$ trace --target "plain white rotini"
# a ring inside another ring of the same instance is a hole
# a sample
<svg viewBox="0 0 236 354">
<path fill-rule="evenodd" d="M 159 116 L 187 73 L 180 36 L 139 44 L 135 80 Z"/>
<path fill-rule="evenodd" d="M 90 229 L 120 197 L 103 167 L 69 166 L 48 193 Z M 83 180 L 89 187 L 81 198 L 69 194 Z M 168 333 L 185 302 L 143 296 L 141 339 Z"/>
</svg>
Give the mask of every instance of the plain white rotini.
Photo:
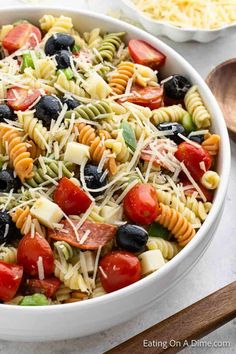
<svg viewBox="0 0 236 354">
<path fill-rule="evenodd" d="M 79 268 L 77 264 L 73 266 L 73 265 L 65 260 L 60 260 L 62 261 L 55 260 L 55 267 L 54 272 L 55 276 L 63 282 L 65 286 L 73 290 L 82 290 L 80 291 L 85 292 L 87 291 L 87 287 L 82 275 L 79 272 L 78 268 Z"/>
<path fill-rule="evenodd" d="M 179 122 L 187 112 L 187 111 L 183 109 L 181 105 L 174 105 L 167 107 L 163 107 L 156 109 L 155 108 L 152 112 L 151 122 L 155 125 L 159 124 L 163 122 Z"/>
<path fill-rule="evenodd" d="M 147 243 L 147 247 L 149 250 L 153 250 L 158 249 L 160 250 L 164 258 L 168 260 L 172 259 L 180 250 L 181 249 L 177 243 L 175 242 L 171 242 L 159 237 L 149 237 Z"/>
<path fill-rule="evenodd" d="M 10 24 L 6 25 L 4 25 L 1 27 L 0 36 L 0 42 L 2 42 L 2 41 L 6 35 L 7 35 L 9 31 L 13 29 L 14 26 Z"/>
<path fill-rule="evenodd" d="M 211 122 L 211 117 L 208 111 L 205 106 L 198 89 L 198 86 L 194 85 L 188 91 L 185 96 L 184 100 L 187 110 L 192 116 L 193 121 L 199 129 L 203 128 L 207 128 L 210 126 Z"/>
<path fill-rule="evenodd" d="M 197 199 L 192 196 L 188 196 L 186 199 L 185 203 L 186 207 L 187 207 L 193 211 L 197 217 L 198 217 L 203 221 L 206 219 L 207 215 L 211 208 L 212 204 L 209 202 L 203 203 L 202 201 L 198 201 Z"/>
<path fill-rule="evenodd" d="M 42 59 L 38 59 L 37 62 L 37 67 L 33 70 L 33 74 L 36 78 L 41 79 L 49 80 L 51 81 L 55 78 L 56 72 L 56 66 L 54 62 L 54 61 L 49 58 L 46 58 Z"/>
<path fill-rule="evenodd" d="M 57 19 L 57 18 L 51 15 L 44 15 L 41 19 L 40 17 L 39 24 L 40 22 L 40 27 L 43 31 L 47 32 L 54 26 Z"/>
<path fill-rule="evenodd" d="M 168 205 L 174 209 L 180 212 L 187 220 L 193 224 L 201 224 L 200 220 L 195 214 L 192 210 L 191 210 L 182 202 L 180 200 L 177 196 L 169 192 L 158 190 L 157 193 L 158 198 L 159 202 L 164 203 L 162 204 Z"/>
<path fill-rule="evenodd" d="M 220 177 L 217 172 L 209 170 L 210 171 L 205 172 L 202 177 L 201 180 L 202 185 L 208 189 L 212 190 L 216 189 L 219 185 L 220 181 Z"/>
<path fill-rule="evenodd" d="M 120 130 L 119 129 L 118 134 L 116 139 L 109 139 L 105 140 L 105 146 L 111 150 L 116 156 L 116 160 L 119 162 L 123 162 L 123 163 L 129 160 L 130 156 L 130 153 L 128 148 L 125 142 L 122 134 L 122 130 Z"/>
<path fill-rule="evenodd" d="M 100 35 L 100 28 L 94 28 L 93 30 L 89 32 L 85 32 L 83 35 L 86 42 L 89 48 L 97 48 L 101 42 L 102 41 L 102 37 Z"/>
<path fill-rule="evenodd" d="M 55 299 L 60 302 L 64 302 L 63 301 L 68 299 L 72 296 L 71 295 L 72 290 L 68 287 L 67 287 L 63 284 L 61 284 L 59 288 L 56 292 L 55 295 Z"/>
<path fill-rule="evenodd" d="M 16 263 L 17 257 L 17 249 L 15 247 L 7 246 L 0 245 L 0 260 L 5 262 L 8 263 Z"/>
<path fill-rule="evenodd" d="M 54 243 L 54 249 L 59 256 L 59 258 L 62 257 L 64 257 L 66 261 L 67 260 L 71 259 L 74 255 L 74 252 L 72 246 L 67 243 L 68 242 L 62 241 L 58 241 Z"/>
<path fill-rule="evenodd" d="M 73 28 L 72 20 L 70 17 L 60 16 L 58 19 L 57 17 L 52 27 L 49 29 L 48 34 L 61 33 L 70 33 L 72 28 Z"/>
<path fill-rule="evenodd" d="M 47 143 L 49 139 L 49 134 L 47 130 L 38 119 L 34 117 L 34 111 L 18 111 L 17 114 L 19 122 L 23 124 L 23 128 L 26 133 L 28 133 L 29 137 L 41 148 L 39 149 L 45 150 L 46 148 L 45 142 L 46 143 Z"/>
<path fill-rule="evenodd" d="M 84 89 L 83 89 L 73 80 L 68 80 L 65 75 L 64 73 L 60 73 L 54 85 L 57 90 L 62 92 L 65 93 L 69 93 L 73 95 L 85 97 L 86 95 Z"/>
</svg>

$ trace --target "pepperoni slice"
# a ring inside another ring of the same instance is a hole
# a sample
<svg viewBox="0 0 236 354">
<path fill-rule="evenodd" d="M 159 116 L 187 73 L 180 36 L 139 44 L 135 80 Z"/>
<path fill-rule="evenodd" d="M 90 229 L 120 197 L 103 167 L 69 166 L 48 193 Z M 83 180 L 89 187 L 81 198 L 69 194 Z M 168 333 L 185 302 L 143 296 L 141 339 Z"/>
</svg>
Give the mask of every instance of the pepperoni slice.
<svg viewBox="0 0 236 354">
<path fill-rule="evenodd" d="M 49 237 L 55 240 L 64 241 L 75 247 L 77 247 L 81 249 L 94 250 L 98 249 L 100 245 L 102 247 L 113 239 L 116 233 L 117 227 L 113 225 L 101 223 L 96 223 L 88 221 L 85 221 L 83 225 L 79 228 L 78 233 L 79 239 L 83 241 L 82 239 L 88 229 L 90 232 L 86 238 L 84 242 L 80 243 L 77 239 L 74 231 L 71 225 L 67 220 L 64 220 L 60 223 L 64 226 L 62 230 L 49 230 Z M 75 228 L 79 221 L 72 220 Z"/>
</svg>

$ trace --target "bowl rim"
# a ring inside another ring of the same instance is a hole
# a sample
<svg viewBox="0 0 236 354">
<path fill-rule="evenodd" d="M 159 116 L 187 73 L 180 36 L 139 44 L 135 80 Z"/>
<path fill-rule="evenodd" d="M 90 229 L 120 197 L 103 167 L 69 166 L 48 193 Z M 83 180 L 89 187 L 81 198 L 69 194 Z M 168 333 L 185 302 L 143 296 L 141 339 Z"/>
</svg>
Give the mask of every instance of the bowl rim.
<svg viewBox="0 0 236 354">
<path fill-rule="evenodd" d="M 227 24 L 221 27 L 213 29 L 207 29 L 191 27 L 179 27 L 175 26 L 167 21 L 162 21 L 151 18 L 131 2 L 131 0 L 122 0 L 122 2 L 132 10 L 136 12 L 141 18 L 155 25 L 160 25 L 164 27 L 168 27 L 177 31 L 189 33 L 201 33 L 205 34 L 212 33 L 217 33 L 226 29 L 230 29 L 231 28 L 236 27 L 236 21 L 230 24 Z"/>
<path fill-rule="evenodd" d="M 3 23 L 9 14 L 15 14 L 24 12 L 25 17 L 33 15 L 36 16 L 38 12 L 61 12 L 66 11 L 65 16 L 69 16 L 69 13 L 80 16 L 84 16 L 104 22 L 108 25 L 118 25 L 124 32 L 138 36 L 144 36 L 147 41 L 155 47 L 160 46 L 167 56 L 175 57 L 178 62 L 182 64 L 193 78 L 200 83 L 206 97 L 206 100 L 211 108 L 213 115 L 218 123 L 222 141 L 225 143 L 221 145 L 222 163 L 221 182 L 217 191 L 212 208 L 206 220 L 197 233 L 198 237 L 194 237 L 178 254 L 163 267 L 159 270 L 131 285 L 103 296 L 79 302 L 64 304 L 59 304 L 55 306 L 21 307 L 21 306 L 9 304 L 0 304 L 0 309 L 7 312 L 12 310 L 17 311 L 18 314 L 24 312 L 28 314 L 40 312 L 53 314 L 52 313 L 67 309 L 71 311 L 83 308 L 92 308 L 99 305 L 100 303 L 117 301 L 121 298 L 135 294 L 140 287 L 147 287 L 157 279 L 165 277 L 170 272 L 174 270 L 180 262 L 197 247 L 211 227 L 221 211 L 227 190 L 230 170 L 230 161 L 231 163 L 229 137 L 222 113 L 212 93 L 202 77 L 198 73 L 184 58 L 168 45 L 154 36 L 141 29 L 120 20 L 104 15 L 85 10 L 75 10 L 65 6 L 56 7 L 54 6 L 20 6 L 16 7 L 8 7 L 1 10 L 0 12 L 4 17 Z"/>
</svg>

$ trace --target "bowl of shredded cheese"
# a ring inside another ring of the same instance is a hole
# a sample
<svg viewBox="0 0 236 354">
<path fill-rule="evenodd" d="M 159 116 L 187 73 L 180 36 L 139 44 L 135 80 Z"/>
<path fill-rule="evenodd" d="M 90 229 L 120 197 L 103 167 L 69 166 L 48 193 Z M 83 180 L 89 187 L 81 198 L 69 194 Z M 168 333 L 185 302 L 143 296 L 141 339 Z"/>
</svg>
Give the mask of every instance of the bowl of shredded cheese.
<svg viewBox="0 0 236 354">
<path fill-rule="evenodd" d="M 124 9 L 127 15 L 131 17 L 135 17 L 147 31 L 155 35 L 163 35 L 177 42 L 183 42 L 193 40 L 200 42 L 209 42 L 224 34 L 229 31 L 235 30 L 236 24 L 236 0 L 122 0 L 124 5 Z"/>
</svg>

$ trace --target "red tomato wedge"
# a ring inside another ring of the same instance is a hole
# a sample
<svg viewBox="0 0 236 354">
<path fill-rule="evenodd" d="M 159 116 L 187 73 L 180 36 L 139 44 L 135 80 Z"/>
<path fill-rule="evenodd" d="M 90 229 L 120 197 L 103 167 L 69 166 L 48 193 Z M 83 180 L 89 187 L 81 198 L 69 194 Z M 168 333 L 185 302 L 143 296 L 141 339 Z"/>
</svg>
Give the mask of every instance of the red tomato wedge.
<svg viewBox="0 0 236 354">
<path fill-rule="evenodd" d="M 178 149 L 175 153 L 175 157 L 180 161 L 184 163 L 186 167 L 189 171 L 192 176 L 196 181 L 200 180 L 204 173 L 204 171 L 201 166 L 202 161 L 204 163 L 205 169 L 207 172 L 209 170 L 212 164 L 212 158 L 208 151 L 206 150 L 200 145 L 196 143 L 196 147 L 192 144 L 187 142 L 184 142 L 179 145 L 178 144 Z"/>
<path fill-rule="evenodd" d="M 36 89 L 31 89 L 29 90 L 17 87 L 13 87 L 9 89 L 8 88 L 7 93 L 8 105 L 14 110 L 19 110 L 23 111 L 29 108 L 36 100 L 41 94 L 40 90 Z"/>
<path fill-rule="evenodd" d="M 20 241 L 18 246 L 17 255 L 17 260 L 19 264 L 23 266 L 25 273 L 31 276 L 39 276 L 38 271 L 38 267 L 39 257 L 43 258 L 42 259 L 44 275 L 48 276 L 52 274 L 54 270 L 54 259 L 53 252 L 47 240 L 38 234 L 36 233 L 32 238 L 30 234 L 25 235 Z"/>
<path fill-rule="evenodd" d="M 49 230 L 49 236 L 53 239 L 66 242 L 73 246 L 77 247 L 81 249 L 94 250 L 98 249 L 100 245 L 102 247 L 113 239 L 116 233 L 117 227 L 113 225 L 101 223 L 96 223 L 88 221 L 85 221 L 81 227 L 77 231 L 80 241 L 88 229 L 90 232 L 84 242 L 82 243 L 79 242 L 71 225 L 67 220 L 64 220 L 60 223 L 64 225 L 63 229 L 69 232 L 68 233 L 58 230 Z M 76 228 L 77 225 L 79 221 L 71 220 Z"/>
<path fill-rule="evenodd" d="M 153 69 L 157 69 L 164 65 L 166 58 L 166 56 L 162 53 L 144 41 L 140 40 L 133 39 L 129 41 L 128 48 L 131 57 L 134 61 L 136 63 L 150 67 Z"/>
<path fill-rule="evenodd" d="M 27 283 L 28 287 L 27 286 L 27 291 L 29 294 L 40 293 L 44 294 L 47 297 L 51 298 L 55 293 L 57 291 L 61 284 L 60 280 L 55 277 L 51 277 L 43 280 L 35 279 L 29 279 Z"/>
<path fill-rule="evenodd" d="M 63 177 L 59 182 L 59 183 L 54 193 L 54 200 L 67 215 L 78 215 L 85 212 L 89 207 L 92 202 L 88 195 L 78 186 L 76 185 L 66 177 Z"/>
<path fill-rule="evenodd" d="M 135 104 L 143 106 L 148 107 L 151 109 L 155 109 L 159 108 L 164 105 L 163 104 L 163 87 L 159 86 L 155 87 L 148 86 L 146 87 L 142 87 L 137 85 L 133 85 L 131 89 L 131 93 L 129 96 L 119 99 L 118 102 L 122 103 L 127 101 Z"/>
<path fill-rule="evenodd" d="M 139 261 L 137 257 L 129 252 L 123 251 L 114 251 L 109 253 L 108 253 L 103 257 L 99 263 L 99 275 L 102 285 L 107 293 L 112 292 L 125 287 L 132 284 L 137 281 L 141 279 L 141 266 Z"/>
<path fill-rule="evenodd" d="M 4 48 L 5 49 L 11 54 L 25 45 L 30 48 L 34 48 L 37 44 L 39 42 L 41 42 L 42 36 L 40 30 L 36 27 L 31 24 L 27 23 L 22 23 L 12 28 L 14 29 L 10 30 L 4 38 L 2 44 Z"/>
<path fill-rule="evenodd" d="M 138 224 L 145 225 L 151 224 L 155 220 L 158 215 L 159 211 L 159 207 L 157 195 L 155 188 L 150 184 L 137 184 L 127 193 L 124 199 L 124 212 L 128 218 L 132 221 Z"/>
<path fill-rule="evenodd" d="M 11 264 L 0 261 L 0 300 L 3 301 L 9 301 L 15 296 L 21 282 L 23 275 L 23 267 L 16 264 Z"/>
</svg>

